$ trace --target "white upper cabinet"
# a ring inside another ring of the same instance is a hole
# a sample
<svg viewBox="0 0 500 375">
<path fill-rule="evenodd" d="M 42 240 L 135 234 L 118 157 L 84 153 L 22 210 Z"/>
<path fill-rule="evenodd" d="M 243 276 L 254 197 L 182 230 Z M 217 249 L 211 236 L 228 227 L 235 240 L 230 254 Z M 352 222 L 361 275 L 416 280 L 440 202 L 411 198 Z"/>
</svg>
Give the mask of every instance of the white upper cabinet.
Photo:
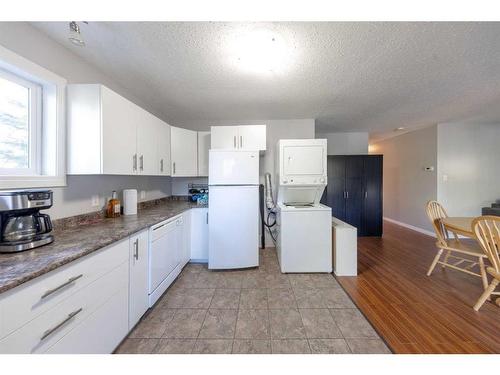
<svg viewBox="0 0 500 375">
<path fill-rule="evenodd" d="M 158 146 L 158 155 L 159 175 L 170 176 L 171 172 L 170 170 L 171 166 L 170 155 L 170 150 L 171 144 L 170 139 L 171 135 L 170 126 L 159 119 L 158 128 L 157 138 Z"/>
<path fill-rule="evenodd" d="M 189 130 L 171 126 L 171 176 L 180 177 L 189 177 L 198 175 L 198 137 L 196 131 Z"/>
<path fill-rule="evenodd" d="M 243 150 L 253 150 L 266 151 L 266 125 L 247 125 L 245 126 L 238 126 L 239 140 L 239 148 Z"/>
<path fill-rule="evenodd" d="M 230 149 L 253 150 L 266 151 L 266 125 L 242 125 L 238 126 L 211 126 L 211 149 Z"/>
<path fill-rule="evenodd" d="M 211 126 L 211 149 L 238 149 L 238 141 L 239 137 L 238 132 L 238 126 Z"/>
<path fill-rule="evenodd" d="M 170 148 L 168 125 L 138 106 L 102 85 L 96 84 L 77 84 L 68 86 L 68 174 L 162 175 L 168 175 L 169 160 Z M 160 124 L 168 129 L 164 129 L 160 136 Z M 163 158 L 164 172 L 161 172 L 161 162 Z M 160 139 L 164 141 L 162 145 Z"/>
<path fill-rule="evenodd" d="M 160 173 L 158 153 L 158 138 L 159 120 L 148 112 L 142 111 L 138 122 L 137 123 L 137 154 L 138 162 L 137 173 L 141 175 L 159 175 Z"/>
<path fill-rule="evenodd" d="M 198 132 L 198 176 L 208 176 L 208 170 L 209 152 L 211 141 L 211 134 L 207 130 L 203 132 Z"/>
</svg>

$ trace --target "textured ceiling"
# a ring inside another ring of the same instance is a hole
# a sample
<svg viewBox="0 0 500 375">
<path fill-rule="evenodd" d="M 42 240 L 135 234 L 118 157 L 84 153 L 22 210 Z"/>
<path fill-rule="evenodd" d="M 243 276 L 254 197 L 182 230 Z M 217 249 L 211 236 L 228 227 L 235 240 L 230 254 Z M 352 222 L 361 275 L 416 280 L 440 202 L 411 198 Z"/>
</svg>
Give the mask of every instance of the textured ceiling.
<svg viewBox="0 0 500 375">
<path fill-rule="evenodd" d="M 154 108 L 173 124 L 188 125 L 194 123 L 234 120 L 305 118 L 316 118 L 318 131 L 369 131 L 375 139 L 400 126 L 415 128 L 439 122 L 457 121 L 472 118 L 500 121 L 500 23 L 218 23 L 206 22 L 198 23 L 92 22 L 80 25 L 87 45 L 84 49 L 68 43 L 68 24 L 58 22 L 45 22 L 32 24 L 95 66 Z M 280 39 L 287 50 L 285 66 L 281 71 L 258 74 L 241 69 L 234 61 L 234 44 L 239 37 L 263 29 Z"/>
</svg>

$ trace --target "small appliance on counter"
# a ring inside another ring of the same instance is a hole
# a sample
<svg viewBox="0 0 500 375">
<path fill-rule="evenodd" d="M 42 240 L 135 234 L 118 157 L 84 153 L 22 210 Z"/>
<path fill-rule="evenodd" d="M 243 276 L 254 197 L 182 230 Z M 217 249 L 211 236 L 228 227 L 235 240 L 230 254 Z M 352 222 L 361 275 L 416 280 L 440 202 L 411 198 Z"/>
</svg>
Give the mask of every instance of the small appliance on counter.
<svg viewBox="0 0 500 375">
<path fill-rule="evenodd" d="M 136 215 L 137 213 L 137 190 L 135 189 L 127 189 L 123 190 L 123 214 L 126 215 Z"/>
<path fill-rule="evenodd" d="M 40 210 L 50 208 L 53 203 L 53 193 L 49 190 L 27 190 L 23 191 L 0 191 L 0 253 L 7 253 L 17 252 L 35 248 L 53 242 L 53 236 L 49 234 L 52 230 L 52 224 L 49 215 L 40 213 Z"/>
</svg>

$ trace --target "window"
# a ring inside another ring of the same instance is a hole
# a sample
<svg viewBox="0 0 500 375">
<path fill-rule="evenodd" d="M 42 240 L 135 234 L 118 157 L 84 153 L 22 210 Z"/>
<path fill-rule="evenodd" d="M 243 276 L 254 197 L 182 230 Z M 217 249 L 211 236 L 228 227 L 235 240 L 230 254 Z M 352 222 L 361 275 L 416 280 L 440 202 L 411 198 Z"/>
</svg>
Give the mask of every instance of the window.
<svg viewBox="0 0 500 375">
<path fill-rule="evenodd" d="M 38 188 L 47 187 L 65 186 L 66 182 L 65 167 L 65 100 L 66 80 L 29 60 L 15 53 L 0 45 L 0 189 Z"/>
<path fill-rule="evenodd" d="M 42 89 L 40 85 L 9 73 L 0 69 L 0 175 L 40 175 L 41 112 L 41 105 Z"/>
</svg>

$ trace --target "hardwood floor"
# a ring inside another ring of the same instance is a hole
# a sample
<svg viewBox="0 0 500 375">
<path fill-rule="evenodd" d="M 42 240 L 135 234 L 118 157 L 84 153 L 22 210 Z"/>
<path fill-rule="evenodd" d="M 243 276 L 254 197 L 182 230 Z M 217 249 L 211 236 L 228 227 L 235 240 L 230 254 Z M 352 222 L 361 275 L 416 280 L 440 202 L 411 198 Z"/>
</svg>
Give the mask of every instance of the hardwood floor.
<svg viewBox="0 0 500 375">
<path fill-rule="evenodd" d="M 436 252 L 435 239 L 411 230 L 384 221 L 384 238 L 364 237 L 358 239 L 358 277 L 337 277 L 339 282 L 392 350 L 396 353 L 500 353 L 500 308 L 489 302 L 485 303 L 479 312 L 475 312 L 472 307 L 482 292 L 481 279 L 448 269 L 436 268 L 430 277 L 426 277 L 426 272 Z"/>
</svg>

